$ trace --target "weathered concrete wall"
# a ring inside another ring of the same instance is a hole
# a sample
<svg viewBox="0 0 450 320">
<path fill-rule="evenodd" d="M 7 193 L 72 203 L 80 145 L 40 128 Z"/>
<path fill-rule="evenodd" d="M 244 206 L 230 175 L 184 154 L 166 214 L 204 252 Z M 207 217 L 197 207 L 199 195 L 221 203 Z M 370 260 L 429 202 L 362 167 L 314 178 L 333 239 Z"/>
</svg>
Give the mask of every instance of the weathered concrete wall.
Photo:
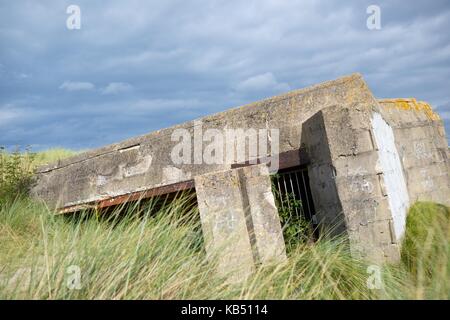
<svg viewBox="0 0 450 320">
<path fill-rule="evenodd" d="M 390 168 L 380 164 L 380 150 L 375 137 L 373 125 L 373 118 L 379 108 L 375 103 L 371 108 L 364 106 L 355 106 L 351 108 L 339 105 L 322 109 L 304 124 L 302 142 L 304 142 L 311 159 L 311 164 L 308 168 L 312 193 L 317 213 L 317 219 L 324 229 L 332 235 L 347 233 L 353 253 L 375 262 L 390 261 L 397 261 L 399 257 L 399 251 L 393 225 L 393 219 L 390 198 L 395 197 L 395 190 L 386 190 L 385 185 L 385 175 Z M 397 166 L 401 165 L 398 158 Z"/>
<path fill-rule="evenodd" d="M 410 99 L 382 100 L 380 104 L 373 96 L 360 75 L 356 74 L 223 112 L 84 153 L 40 168 L 34 195 L 59 208 L 87 204 L 137 192 L 184 182 L 195 183 L 207 250 L 212 252 L 223 246 L 218 267 L 225 273 L 240 265 L 239 277 L 252 271 L 255 265 L 273 260 L 284 260 L 285 254 L 281 233 L 266 166 L 256 165 L 232 170 L 232 164 L 241 164 L 254 159 L 302 150 L 310 161 L 308 172 L 316 210 L 316 217 L 323 227 L 332 228 L 332 234 L 348 233 L 352 252 L 375 261 L 396 261 L 399 257 L 399 244 L 404 231 L 407 207 L 417 200 L 431 200 L 449 204 L 449 152 L 442 122 L 427 104 Z M 235 140 L 226 140 L 227 129 L 237 129 Z M 205 132 L 209 130 L 224 135 L 217 141 Z M 187 150 L 180 146 L 180 138 L 189 141 Z"/>
<path fill-rule="evenodd" d="M 195 177 L 195 185 L 206 248 L 207 252 L 211 255 L 215 255 L 218 259 L 218 271 L 224 275 L 230 274 L 233 279 L 241 280 L 251 273 L 257 264 L 265 264 L 282 261 L 286 259 L 285 247 L 279 218 L 271 188 L 271 182 L 268 167 L 264 164 L 206 174 Z"/>
<path fill-rule="evenodd" d="M 201 136 L 200 127 L 204 130 L 211 128 L 221 129 L 225 128 L 256 129 L 279 129 L 279 153 L 300 148 L 301 124 L 322 108 L 337 104 L 350 106 L 354 104 L 376 103 L 370 91 L 360 75 L 356 74 L 307 88 L 299 90 L 203 118 L 198 121 L 193 121 L 138 137 L 116 144 L 90 151 L 40 168 L 38 176 L 38 183 L 34 191 L 35 195 L 45 200 L 51 205 L 63 207 L 95 201 L 136 191 L 143 190 L 191 179 L 202 174 L 230 168 L 231 162 L 219 164 L 195 164 L 202 161 L 195 156 L 193 147 L 191 157 L 193 163 L 180 165 L 172 162 L 171 153 L 178 141 L 172 141 L 171 136 L 176 129 L 186 129 L 191 136 Z M 267 154 L 271 153 L 270 139 L 269 137 Z M 205 141 L 201 144 L 204 149 L 209 143 Z"/>
<path fill-rule="evenodd" d="M 449 176 L 450 166 L 450 161 L 448 145 L 443 124 L 438 114 L 436 114 L 426 102 L 418 102 L 414 99 L 384 99 L 380 101 L 382 115 L 393 129 L 397 148 L 401 159 L 407 183 L 408 191 L 411 203 L 423 200 L 433 201 L 445 204 L 450 205 L 450 180 Z"/>
</svg>

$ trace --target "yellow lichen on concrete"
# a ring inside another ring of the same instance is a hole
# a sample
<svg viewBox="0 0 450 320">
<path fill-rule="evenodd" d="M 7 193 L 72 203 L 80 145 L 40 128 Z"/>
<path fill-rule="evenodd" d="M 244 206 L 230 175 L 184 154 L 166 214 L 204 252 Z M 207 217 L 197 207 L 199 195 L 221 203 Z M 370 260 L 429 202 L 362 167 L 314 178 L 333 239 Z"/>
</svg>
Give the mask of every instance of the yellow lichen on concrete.
<svg viewBox="0 0 450 320">
<path fill-rule="evenodd" d="M 409 111 L 416 111 L 424 113 L 427 117 L 429 119 L 433 121 L 440 121 L 440 116 L 436 113 L 435 113 L 430 105 L 426 102 L 422 101 L 418 101 L 413 98 L 398 98 L 394 99 L 380 99 L 381 105 L 390 109 L 393 109 Z"/>
<path fill-rule="evenodd" d="M 435 120 L 436 121 L 441 120 L 439 115 L 433 111 L 432 106 L 427 103 L 423 101 L 419 101 L 418 103 L 422 108 L 422 109 L 427 115 L 431 120 Z"/>
</svg>

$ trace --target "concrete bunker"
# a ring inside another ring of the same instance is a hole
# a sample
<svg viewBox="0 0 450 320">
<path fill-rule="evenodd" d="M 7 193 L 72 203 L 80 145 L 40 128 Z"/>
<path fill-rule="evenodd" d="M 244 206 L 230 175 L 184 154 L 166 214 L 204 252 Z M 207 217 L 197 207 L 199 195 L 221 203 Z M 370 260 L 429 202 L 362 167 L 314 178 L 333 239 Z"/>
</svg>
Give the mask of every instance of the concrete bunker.
<svg viewBox="0 0 450 320">
<path fill-rule="evenodd" d="M 287 258 L 278 210 L 272 187 L 271 174 L 277 173 L 281 176 L 279 192 L 297 192 L 303 203 L 311 220 L 322 228 L 327 228 L 336 234 L 347 233 L 352 253 L 376 262 L 399 260 L 399 248 L 407 207 L 416 200 L 429 200 L 449 204 L 449 166 L 448 147 L 442 122 L 428 104 L 411 99 L 375 99 L 361 76 L 355 74 L 285 94 L 141 136 L 81 154 L 40 168 L 38 172 L 38 183 L 33 191 L 35 196 L 58 208 L 60 213 L 71 212 L 87 207 L 102 208 L 138 199 L 195 189 L 207 252 L 219 252 L 219 271 L 223 273 L 233 272 L 238 279 L 251 273 L 256 265 L 282 261 Z M 241 130 L 249 141 L 257 141 L 257 147 L 234 140 L 230 143 L 226 138 L 229 128 Z M 310 187 L 295 189 L 294 183 L 307 177 Z M 212 139 L 211 132 L 220 132 L 219 139 Z M 179 144 L 187 136 L 186 144 Z"/>
</svg>

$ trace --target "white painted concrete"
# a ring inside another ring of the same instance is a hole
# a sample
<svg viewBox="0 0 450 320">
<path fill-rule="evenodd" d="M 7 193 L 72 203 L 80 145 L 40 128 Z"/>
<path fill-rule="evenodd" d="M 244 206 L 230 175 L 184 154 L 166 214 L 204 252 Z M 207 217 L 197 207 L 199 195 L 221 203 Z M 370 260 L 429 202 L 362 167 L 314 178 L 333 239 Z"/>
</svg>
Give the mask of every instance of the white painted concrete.
<svg viewBox="0 0 450 320">
<path fill-rule="evenodd" d="M 396 239 L 400 240 L 404 233 L 405 229 L 407 212 L 409 205 L 409 198 L 405 179 L 399 155 L 395 145 L 393 130 L 378 113 L 373 113 L 372 126 L 375 140 L 379 149 L 379 160 L 382 170 L 389 203 L 393 220 L 395 235 Z"/>
</svg>

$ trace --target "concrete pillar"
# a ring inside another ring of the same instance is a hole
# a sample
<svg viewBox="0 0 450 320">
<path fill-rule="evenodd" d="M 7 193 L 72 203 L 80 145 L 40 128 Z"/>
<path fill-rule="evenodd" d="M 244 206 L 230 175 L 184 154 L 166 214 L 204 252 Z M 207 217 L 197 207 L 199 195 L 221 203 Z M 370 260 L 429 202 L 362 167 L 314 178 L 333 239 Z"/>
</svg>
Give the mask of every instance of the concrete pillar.
<svg viewBox="0 0 450 320">
<path fill-rule="evenodd" d="M 374 120 L 377 114 L 369 106 L 349 108 L 335 106 L 321 110 L 304 123 L 302 131 L 302 143 L 307 149 L 311 162 L 308 169 L 310 184 L 319 223 L 333 235 L 347 233 L 350 243 L 352 253 L 374 262 L 399 261 L 399 242 L 401 234 L 396 234 L 396 228 L 401 231 L 406 215 L 408 197 L 405 180 L 402 175 L 401 164 L 393 142 L 393 135 L 389 136 L 389 126 L 378 125 L 374 132 Z M 383 139 L 379 139 L 380 133 Z M 382 148 L 378 148 L 381 142 Z"/>
<path fill-rule="evenodd" d="M 206 249 L 207 253 L 215 256 L 218 260 L 218 270 L 221 275 L 229 275 L 233 280 L 242 280 L 252 273 L 256 265 L 286 260 L 285 247 L 279 218 L 271 188 L 271 182 L 268 167 L 264 164 L 247 167 L 205 174 L 195 177 L 195 185 Z"/>
</svg>

